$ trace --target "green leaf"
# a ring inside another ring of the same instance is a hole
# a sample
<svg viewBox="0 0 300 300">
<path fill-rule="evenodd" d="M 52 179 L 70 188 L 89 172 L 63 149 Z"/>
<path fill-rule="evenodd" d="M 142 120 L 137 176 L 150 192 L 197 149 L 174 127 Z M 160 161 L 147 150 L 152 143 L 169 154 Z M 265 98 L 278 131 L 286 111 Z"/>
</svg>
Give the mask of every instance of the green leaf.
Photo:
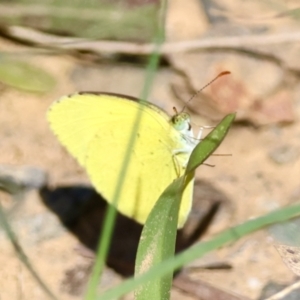
<svg viewBox="0 0 300 300">
<path fill-rule="evenodd" d="M 142 232 L 138 249 L 136 261 L 135 276 L 137 276 L 147 271 L 153 266 L 168 258 L 174 254 L 175 248 L 176 232 L 178 220 L 178 213 L 180 205 L 185 176 L 179 178 L 169 185 L 160 197 L 150 214 L 144 227 Z M 173 276 L 172 271 L 170 273 L 156 280 L 149 281 L 139 287 L 135 292 L 135 298 L 141 300 L 143 299 L 148 300 L 151 294 L 151 299 L 169 299 L 170 290 Z"/>
<path fill-rule="evenodd" d="M 141 5 L 129 5 L 124 1 L 67 0 L 63 1 L 43 0 L 45 1 L 31 0 L 15 0 L 14 3 L 2 1 L 0 1 L 0 17 L 2 26 L 19 26 L 39 29 L 44 32 L 57 33 L 61 35 L 94 39 L 99 40 L 122 40 L 127 41 L 150 42 L 155 37 L 158 14 L 158 5 L 152 1 L 145 2 Z"/>
<path fill-rule="evenodd" d="M 186 172 L 192 172 L 208 158 L 218 147 L 226 136 L 229 129 L 235 117 L 235 113 L 232 113 L 223 118 L 223 119 L 200 143 L 196 146 L 191 155 L 187 167 Z"/>
<path fill-rule="evenodd" d="M 53 89 L 56 83 L 54 78 L 48 73 L 43 70 L 28 63 L 23 61 L 10 58 L 9 59 L 7 55 L 0 57 L 0 82 L 6 85 L 22 90 L 30 92 L 44 93 L 49 91 Z"/>
<path fill-rule="evenodd" d="M 210 154 L 212 154 L 220 144 L 226 135 L 236 115 L 232 114 L 225 117 L 211 133 L 196 147 L 191 155 L 185 175 L 177 179 L 165 190 L 156 203 L 151 212 L 146 222 L 141 236 L 137 254 L 136 262 L 135 277 L 144 273 L 154 266 L 171 257 L 174 255 L 178 220 L 178 215 L 181 202 L 182 194 L 187 183 L 193 179 L 195 168 L 204 162 Z M 136 299 L 140 300 L 155 299 L 169 299 L 173 275 L 173 271 L 163 276 L 142 284 L 135 292 Z"/>
</svg>

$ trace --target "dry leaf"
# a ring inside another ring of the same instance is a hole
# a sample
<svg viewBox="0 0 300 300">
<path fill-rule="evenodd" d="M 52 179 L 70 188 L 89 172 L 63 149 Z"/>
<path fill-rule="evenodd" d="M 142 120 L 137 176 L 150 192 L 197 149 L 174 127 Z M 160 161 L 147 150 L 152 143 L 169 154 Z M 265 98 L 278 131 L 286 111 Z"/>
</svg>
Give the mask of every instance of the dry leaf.
<svg viewBox="0 0 300 300">
<path fill-rule="evenodd" d="M 300 247 L 284 245 L 282 244 L 276 244 L 275 247 L 276 248 L 285 264 L 287 265 L 290 270 L 298 276 L 300 276 Z"/>
</svg>

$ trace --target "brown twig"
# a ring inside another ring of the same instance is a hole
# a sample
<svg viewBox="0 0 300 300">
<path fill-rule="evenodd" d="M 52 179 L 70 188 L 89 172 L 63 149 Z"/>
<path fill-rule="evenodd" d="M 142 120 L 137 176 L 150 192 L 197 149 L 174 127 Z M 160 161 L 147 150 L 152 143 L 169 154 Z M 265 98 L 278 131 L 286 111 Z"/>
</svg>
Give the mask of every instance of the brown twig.
<svg viewBox="0 0 300 300">
<path fill-rule="evenodd" d="M 128 42 L 102 41 L 89 40 L 81 38 L 60 37 L 55 35 L 43 33 L 33 29 L 19 26 L 11 26 L 6 29 L 6 34 L 19 39 L 46 46 L 68 50 L 87 50 L 94 51 L 98 53 L 113 53 L 132 54 L 147 55 L 152 53 L 155 47 L 155 44 L 140 44 Z M 184 52 L 214 48 L 235 48 L 244 49 L 248 47 L 272 45 L 279 44 L 294 43 L 300 41 L 300 31 L 296 32 L 290 32 L 265 35 L 256 35 L 234 36 L 207 38 L 186 41 L 170 42 L 163 44 L 159 51 L 163 54 L 179 53 Z"/>
<path fill-rule="evenodd" d="M 197 299 L 210 300 L 210 299 L 219 300 L 248 300 L 250 298 L 239 295 L 230 292 L 224 291 L 212 285 L 202 281 L 201 280 L 193 281 L 187 276 L 184 274 L 180 274 L 175 277 L 173 282 L 173 286 L 193 296 Z"/>
<path fill-rule="evenodd" d="M 298 281 L 285 288 L 279 292 L 270 297 L 265 299 L 266 300 L 276 300 L 283 299 L 286 295 L 290 294 L 293 290 L 298 289 L 300 288 L 300 281 Z"/>
</svg>

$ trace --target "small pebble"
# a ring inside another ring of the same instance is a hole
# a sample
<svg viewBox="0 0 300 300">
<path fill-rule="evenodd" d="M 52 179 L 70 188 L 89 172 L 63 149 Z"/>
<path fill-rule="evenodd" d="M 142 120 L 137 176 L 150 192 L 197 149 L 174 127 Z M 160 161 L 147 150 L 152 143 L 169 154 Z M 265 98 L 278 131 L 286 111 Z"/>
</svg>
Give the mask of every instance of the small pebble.
<svg viewBox="0 0 300 300">
<path fill-rule="evenodd" d="M 18 194 L 30 189 L 39 189 L 47 184 L 48 177 L 46 172 L 43 170 L 35 167 L 29 166 L 0 165 L 0 190 L 3 190 L 11 194 Z"/>
<path fill-rule="evenodd" d="M 269 152 L 269 156 L 275 163 L 280 164 L 284 164 L 288 163 L 293 162 L 299 157 L 299 149 L 289 145 L 282 145 L 284 146 L 280 146 L 273 149 Z"/>
</svg>

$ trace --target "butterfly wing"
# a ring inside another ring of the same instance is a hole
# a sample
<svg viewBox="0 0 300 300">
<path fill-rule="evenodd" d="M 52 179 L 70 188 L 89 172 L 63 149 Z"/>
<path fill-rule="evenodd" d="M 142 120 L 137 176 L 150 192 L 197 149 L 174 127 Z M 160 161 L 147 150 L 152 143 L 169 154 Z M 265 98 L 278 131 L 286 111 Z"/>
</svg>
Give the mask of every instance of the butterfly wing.
<svg viewBox="0 0 300 300">
<path fill-rule="evenodd" d="M 120 175 L 122 171 L 124 159 L 132 131 L 138 110 L 143 109 L 141 122 L 136 132 L 136 139 L 129 158 L 123 185 L 118 202 L 118 210 L 125 215 L 132 218 L 141 223 L 145 222 L 155 202 L 164 190 L 178 175 L 178 170 L 182 176 L 184 169 L 177 163 L 172 151 L 175 149 L 182 148 L 180 134 L 170 125 L 168 115 L 158 108 L 150 104 L 142 105 L 137 102 L 115 96 L 103 94 L 98 95 L 88 94 L 83 94 L 64 98 L 50 110 L 49 115 L 51 126 L 61 142 L 78 160 L 86 169 L 95 188 L 108 202 L 112 203 Z M 180 210 L 179 227 L 183 225 L 190 210 L 193 186 L 192 180 L 190 180 L 184 194 Z"/>
<path fill-rule="evenodd" d="M 101 117 L 106 114 L 105 106 L 101 105 L 101 97 L 93 94 L 73 94 L 75 95 L 65 96 L 52 104 L 47 113 L 47 118 L 53 131 L 59 140 L 67 149 L 79 162 L 83 167 L 85 164 L 86 154 L 88 145 L 99 129 L 101 122 Z"/>
</svg>

